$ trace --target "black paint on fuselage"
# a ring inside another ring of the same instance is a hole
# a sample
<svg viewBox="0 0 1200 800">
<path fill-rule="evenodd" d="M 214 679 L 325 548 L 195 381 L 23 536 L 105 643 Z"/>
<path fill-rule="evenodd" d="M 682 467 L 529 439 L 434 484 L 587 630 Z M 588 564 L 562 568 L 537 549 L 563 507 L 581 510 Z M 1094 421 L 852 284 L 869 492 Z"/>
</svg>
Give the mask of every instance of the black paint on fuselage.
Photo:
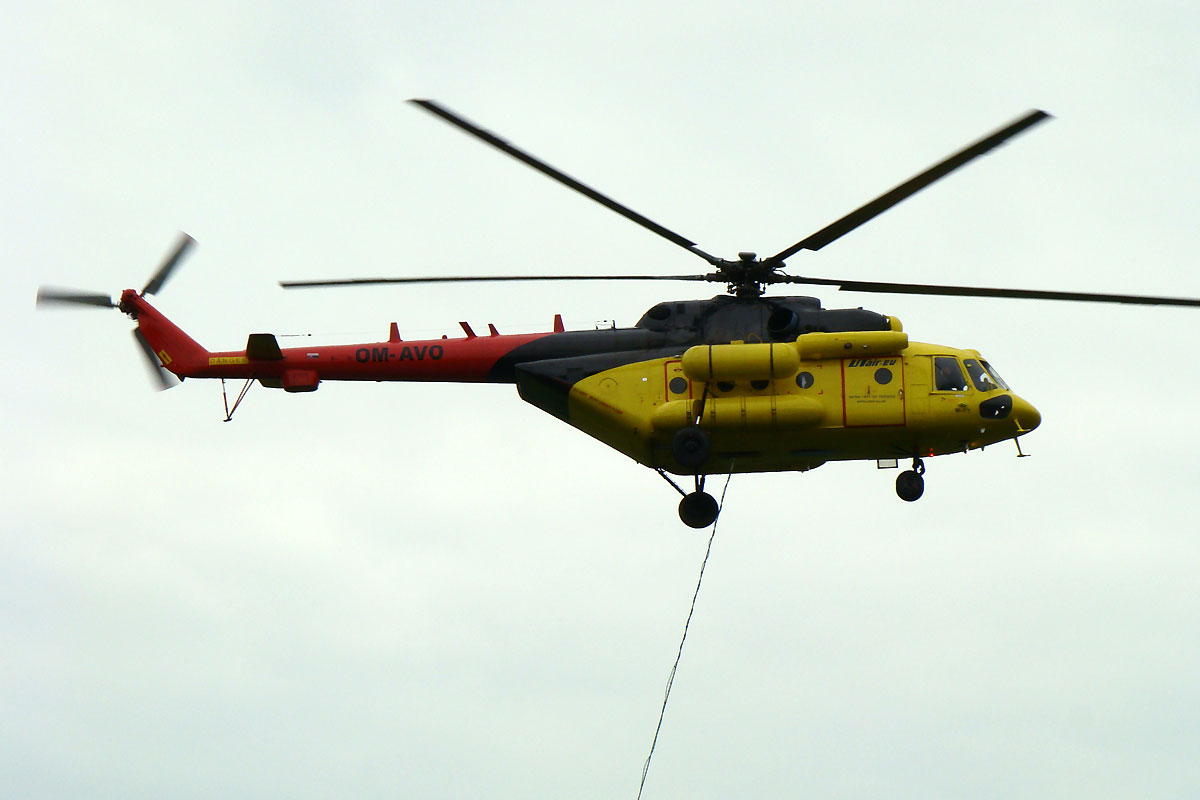
<svg viewBox="0 0 1200 800">
<path fill-rule="evenodd" d="M 678 355 L 691 346 L 702 344 L 721 344 L 735 341 L 754 342 L 794 341 L 802 333 L 889 330 L 887 316 L 863 309 L 826 310 L 821 308 L 818 299 L 809 297 L 738 298 L 723 295 L 707 300 L 672 301 L 658 304 L 645 313 L 634 327 L 565 332 L 543 337 L 514 349 L 499 359 L 488 377 L 495 382 L 513 382 L 516 378 L 515 367 L 535 362 L 604 354 L 627 354 L 624 360 L 604 368 L 641 360 L 646 351 L 673 350 Z"/>
<path fill-rule="evenodd" d="M 801 297 L 743 298 L 720 296 L 711 299 L 660 303 L 647 311 L 633 328 L 565 332 L 546 336 L 514 349 L 499 360 L 489 376 L 495 382 L 515 382 L 523 399 L 566 421 L 569 388 L 579 381 L 603 371 L 635 362 L 681 355 L 689 347 L 702 344 L 726 344 L 734 341 L 755 342 L 793 341 L 803 333 L 887 330 L 891 327 L 886 316 L 862 309 L 824 310 L 816 298 Z"/>
</svg>

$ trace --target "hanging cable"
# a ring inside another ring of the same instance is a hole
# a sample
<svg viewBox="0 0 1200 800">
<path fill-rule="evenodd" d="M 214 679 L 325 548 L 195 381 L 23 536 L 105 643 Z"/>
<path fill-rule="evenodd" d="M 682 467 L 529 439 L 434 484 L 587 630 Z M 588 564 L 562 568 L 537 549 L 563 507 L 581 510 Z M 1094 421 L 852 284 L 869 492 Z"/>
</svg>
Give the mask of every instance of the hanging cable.
<svg viewBox="0 0 1200 800">
<path fill-rule="evenodd" d="M 676 657 L 667 681 L 662 706 L 648 756 L 644 764 L 637 796 L 637 800 L 641 798 L 651 761 L 663 723 L 665 711 L 682 653 L 702 582 L 706 566 L 708 562 L 720 517 L 720 513 L 714 522 L 700 570 L 696 587 L 684 627 Z M 723 508 L 724 499 L 732 474 L 732 465 L 721 495 L 718 508 Z"/>
</svg>

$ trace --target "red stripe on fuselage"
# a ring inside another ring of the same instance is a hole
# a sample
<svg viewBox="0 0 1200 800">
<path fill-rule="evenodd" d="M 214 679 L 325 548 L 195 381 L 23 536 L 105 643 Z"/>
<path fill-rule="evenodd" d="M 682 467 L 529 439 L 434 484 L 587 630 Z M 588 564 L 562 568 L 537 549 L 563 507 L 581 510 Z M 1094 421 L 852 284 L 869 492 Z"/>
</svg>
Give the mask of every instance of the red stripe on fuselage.
<svg viewBox="0 0 1200 800">
<path fill-rule="evenodd" d="M 498 361 L 518 347 L 554 334 L 550 332 L 416 341 L 394 341 L 281 349 L 282 359 L 249 359 L 245 350 L 209 352 L 195 342 L 133 290 L 126 290 L 122 296 L 122 306 L 135 314 L 142 332 L 168 368 L 182 378 L 282 378 L 287 371 L 304 371 L 306 382 L 314 371 L 318 380 L 489 382 L 507 380 L 492 374 Z"/>
<path fill-rule="evenodd" d="M 519 346 L 553 334 L 534 333 L 464 338 L 392 342 L 282 349 L 283 359 L 271 361 L 249 361 L 243 364 L 228 363 L 245 355 L 245 351 L 215 352 L 210 354 L 210 365 L 193 377 L 279 377 L 287 370 L 312 370 L 323 380 L 484 382 L 495 380 L 490 375 L 498 360 Z"/>
</svg>

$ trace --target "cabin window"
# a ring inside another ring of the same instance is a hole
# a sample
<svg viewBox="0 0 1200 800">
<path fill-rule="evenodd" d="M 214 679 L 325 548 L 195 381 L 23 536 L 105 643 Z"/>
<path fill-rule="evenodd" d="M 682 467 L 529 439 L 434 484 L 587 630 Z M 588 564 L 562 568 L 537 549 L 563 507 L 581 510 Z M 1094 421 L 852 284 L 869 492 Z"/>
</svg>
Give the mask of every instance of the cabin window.
<svg viewBox="0 0 1200 800">
<path fill-rule="evenodd" d="M 1010 387 L 987 361 L 981 361 L 982 365 L 997 386 L 1001 389 L 1006 390 L 1010 390 Z"/>
<path fill-rule="evenodd" d="M 963 361 L 972 382 L 977 390 L 984 392 L 995 390 L 1001 387 L 990 377 L 978 360 L 969 358 Z"/>
<path fill-rule="evenodd" d="M 957 359 L 949 356 L 936 356 L 934 360 L 935 386 L 937 391 L 965 391 L 967 387 L 966 380 Z"/>
</svg>

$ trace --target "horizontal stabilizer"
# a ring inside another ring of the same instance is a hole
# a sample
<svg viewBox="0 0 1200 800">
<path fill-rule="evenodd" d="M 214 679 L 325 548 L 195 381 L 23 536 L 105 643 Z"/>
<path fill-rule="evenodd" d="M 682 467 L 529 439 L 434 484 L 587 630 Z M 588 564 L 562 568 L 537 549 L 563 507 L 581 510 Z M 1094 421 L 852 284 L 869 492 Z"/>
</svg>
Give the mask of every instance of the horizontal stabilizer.
<svg viewBox="0 0 1200 800">
<path fill-rule="evenodd" d="M 248 337 L 246 349 L 246 356 L 250 361 L 280 360 L 284 358 L 275 336 L 268 333 L 252 333 Z"/>
</svg>

